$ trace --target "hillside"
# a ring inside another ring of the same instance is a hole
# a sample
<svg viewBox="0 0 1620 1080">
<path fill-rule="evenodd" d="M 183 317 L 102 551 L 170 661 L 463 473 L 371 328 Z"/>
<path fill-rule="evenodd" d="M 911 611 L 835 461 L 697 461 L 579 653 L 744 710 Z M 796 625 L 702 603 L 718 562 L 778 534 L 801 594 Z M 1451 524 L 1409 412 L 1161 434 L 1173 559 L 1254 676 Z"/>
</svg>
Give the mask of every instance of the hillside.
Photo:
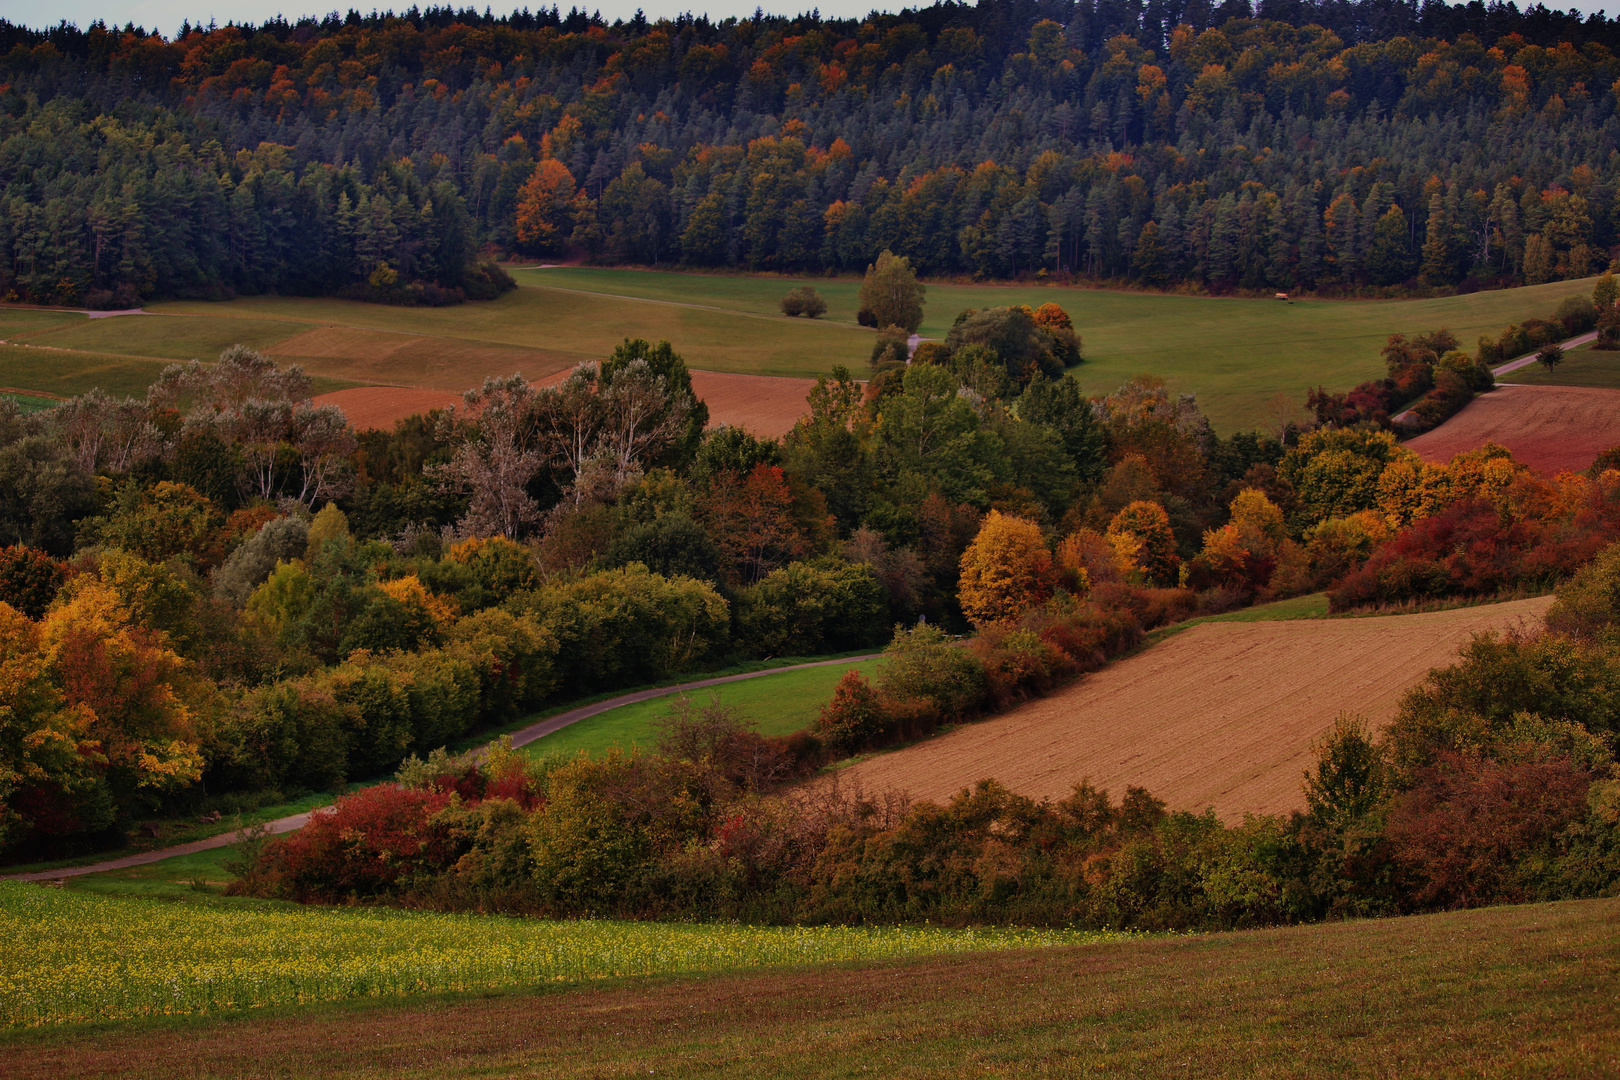
<svg viewBox="0 0 1620 1080">
<path fill-rule="evenodd" d="M 1391 718 L 1401 695 L 1434 668 L 1454 658 L 1457 648 L 1477 632 L 1537 622 L 1552 600 L 1543 598 L 1406 616 L 1196 625 L 1047 697 L 997 717 L 850 767 L 837 774 L 840 783 L 871 792 L 897 787 L 918 798 L 940 801 L 988 776 L 1029 797 L 1063 798 L 1082 778 L 1118 794 L 1128 785 L 1144 786 L 1173 808 L 1200 812 L 1210 806 L 1227 822 L 1240 821 L 1245 813 L 1284 813 L 1305 807 L 1300 779 L 1312 761 L 1311 746 L 1344 711 L 1362 714 L 1377 725 Z"/>
<path fill-rule="evenodd" d="M 714 1077 L 1041 1075 L 1157 1075 L 1348 1078 L 1399 1075 L 1605 1075 L 1620 1067 L 1620 1012 L 1612 988 L 1620 974 L 1619 902 L 1596 900 L 1248 932 L 1160 938 L 1060 949 L 816 967 L 703 977 L 614 980 L 586 988 L 453 996 L 410 1005 L 364 1003 L 287 1009 L 251 1017 L 147 1022 L 133 1026 L 13 1032 L 0 1041 L 0 1071 L 17 1080 L 72 1076 L 393 1077 L 672 1075 Z"/>
<path fill-rule="evenodd" d="M 1117 6 L 1022 0 L 974 5 L 942 3 L 892 16 L 632 19 L 613 23 L 556 7 L 499 18 L 449 7 L 183 28 L 172 38 L 135 28 L 0 25 L 0 290 L 32 302 L 119 308 L 150 298 L 336 294 L 429 305 L 497 295 L 506 281 L 482 258 L 486 251 L 797 273 L 861 270 L 885 248 L 909 257 L 923 273 L 988 279 L 1075 278 L 1226 291 L 1462 289 L 1580 277 L 1607 263 L 1617 238 L 1614 112 L 1620 32 L 1613 20 L 1506 6 L 1334 2 L 1249 4 Z"/>
</svg>

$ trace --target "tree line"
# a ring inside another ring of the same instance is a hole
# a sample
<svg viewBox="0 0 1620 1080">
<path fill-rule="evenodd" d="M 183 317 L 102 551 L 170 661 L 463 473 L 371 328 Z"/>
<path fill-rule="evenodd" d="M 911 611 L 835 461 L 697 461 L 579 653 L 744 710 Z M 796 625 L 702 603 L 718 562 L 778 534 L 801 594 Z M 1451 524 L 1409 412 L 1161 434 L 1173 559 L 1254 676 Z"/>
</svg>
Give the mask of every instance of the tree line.
<svg viewBox="0 0 1620 1080">
<path fill-rule="evenodd" d="M 354 290 L 356 295 L 437 303 L 440 293 L 397 297 L 411 283 L 476 297 L 492 289 L 474 257 L 480 249 L 541 255 L 571 247 L 605 259 L 802 272 L 860 269 L 888 249 L 926 273 L 1001 278 L 1040 273 L 1211 289 L 1451 289 L 1579 276 L 1607 266 L 1615 240 L 1615 24 L 1546 12 L 1436 4 L 1156 4 L 1120 11 L 1070 3 L 948 4 L 872 19 L 631 20 L 607 26 L 574 12 L 492 18 L 449 10 L 186 29 L 176 40 L 130 28 L 0 29 L 0 182 L 7 204 L 2 283 L 20 298 L 69 301 L 126 288 L 126 296 Z"/>
</svg>

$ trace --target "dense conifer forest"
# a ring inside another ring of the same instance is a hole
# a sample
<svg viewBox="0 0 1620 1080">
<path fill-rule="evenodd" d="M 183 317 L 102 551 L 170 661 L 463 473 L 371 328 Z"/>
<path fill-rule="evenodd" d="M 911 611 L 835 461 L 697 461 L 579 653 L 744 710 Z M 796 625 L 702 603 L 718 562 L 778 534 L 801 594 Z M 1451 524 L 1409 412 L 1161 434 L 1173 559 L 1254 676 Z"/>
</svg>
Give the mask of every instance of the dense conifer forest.
<svg viewBox="0 0 1620 1080">
<path fill-rule="evenodd" d="M 483 255 L 554 256 L 570 251 L 605 260 L 795 272 L 859 270 L 888 248 L 927 274 L 1001 278 L 1044 274 L 1206 289 L 1460 289 L 1579 276 L 1606 265 L 1616 239 L 1618 24 L 1513 4 L 1194 2 L 1107 3 L 1016 0 L 975 5 L 949 3 L 856 21 L 804 16 L 614 22 L 554 8 L 500 18 L 447 8 L 181 29 L 172 39 L 130 26 L 33 30 L 0 21 L 0 293 L 24 300 L 122 306 L 142 298 L 283 292 L 431 304 L 493 295 L 508 284 Z"/>
</svg>

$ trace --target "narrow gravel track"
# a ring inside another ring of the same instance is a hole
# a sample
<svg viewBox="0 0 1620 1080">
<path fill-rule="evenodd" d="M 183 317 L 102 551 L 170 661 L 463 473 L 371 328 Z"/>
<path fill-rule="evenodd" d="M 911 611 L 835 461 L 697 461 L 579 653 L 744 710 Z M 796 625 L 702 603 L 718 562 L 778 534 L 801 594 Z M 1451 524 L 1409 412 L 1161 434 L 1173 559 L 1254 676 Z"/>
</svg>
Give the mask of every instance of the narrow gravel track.
<svg viewBox="0 0 1620 1080">
<path fill-rule="evenodd" d="M 880 653 L 814 662 L 701 680 L 629 693 L 561 713 L 530 725 L 510 734 L 513 747 L 521 747 L 579 721 L 621 706 L 684 692 L 791 671 L 842 664 L 852 664 L 876 658 Z M 0 876 L 0 880 L 34 881 L 53 880 L 145 865 L 171 858 L 224 847 L 236 842 L 237 834 L 229 832 L 194 842 L 117 858 L 83 866 Z M 273 836 L 298 830 L 323 808 L 266 822 L 266 831 Z"/>
</svg>

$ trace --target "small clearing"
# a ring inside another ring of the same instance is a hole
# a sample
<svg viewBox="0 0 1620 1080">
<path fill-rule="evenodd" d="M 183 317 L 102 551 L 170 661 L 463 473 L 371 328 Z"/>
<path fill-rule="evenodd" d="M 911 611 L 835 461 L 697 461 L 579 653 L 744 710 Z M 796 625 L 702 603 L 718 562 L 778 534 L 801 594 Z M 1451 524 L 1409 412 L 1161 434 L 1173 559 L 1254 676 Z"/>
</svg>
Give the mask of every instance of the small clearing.
<svg viewBox="0 0 1620 1080">
<path fill-rule="evenodd" d="M 1359 713 L 1378 726 L 1392 719 L 1401 696 L 1479 632 L 1537 623 L 1551 602 L 1551 596 L 1423 614 L 1364 618 L 1202 624 L 1001 717 L 959 728 L 943 736 L 853 765 L 836 775 L 868 792 L 896 789 L 939 802 L 984 778 L 994 779 L 1026 797 L 1061 799 L 1083 778 L 1121 797 L 1127 786 L 1143 786 L 1174 809 L 1200 812 L 1211 806 L 1224 821 L 1239 821 L 1245 813 L 1284 813 L 1304 807 L 1300 778 L 1313 759 L 1311 747 L 1342 712 Z"/>
<path fill-rule="evenodd" d="M 1439 463 L 1492 441 L 1511 450 L 1516 459 L 1550 476 L 1564 470 L 1583 471 L 1603 451 L 1620 444 L 1620 390 L 1546 385 L 1504 385 L 1475 399 L 1454 417 L 1433 430 L 1407 442 L 1406 446 L 1428 461 Z"/>
</svg>

